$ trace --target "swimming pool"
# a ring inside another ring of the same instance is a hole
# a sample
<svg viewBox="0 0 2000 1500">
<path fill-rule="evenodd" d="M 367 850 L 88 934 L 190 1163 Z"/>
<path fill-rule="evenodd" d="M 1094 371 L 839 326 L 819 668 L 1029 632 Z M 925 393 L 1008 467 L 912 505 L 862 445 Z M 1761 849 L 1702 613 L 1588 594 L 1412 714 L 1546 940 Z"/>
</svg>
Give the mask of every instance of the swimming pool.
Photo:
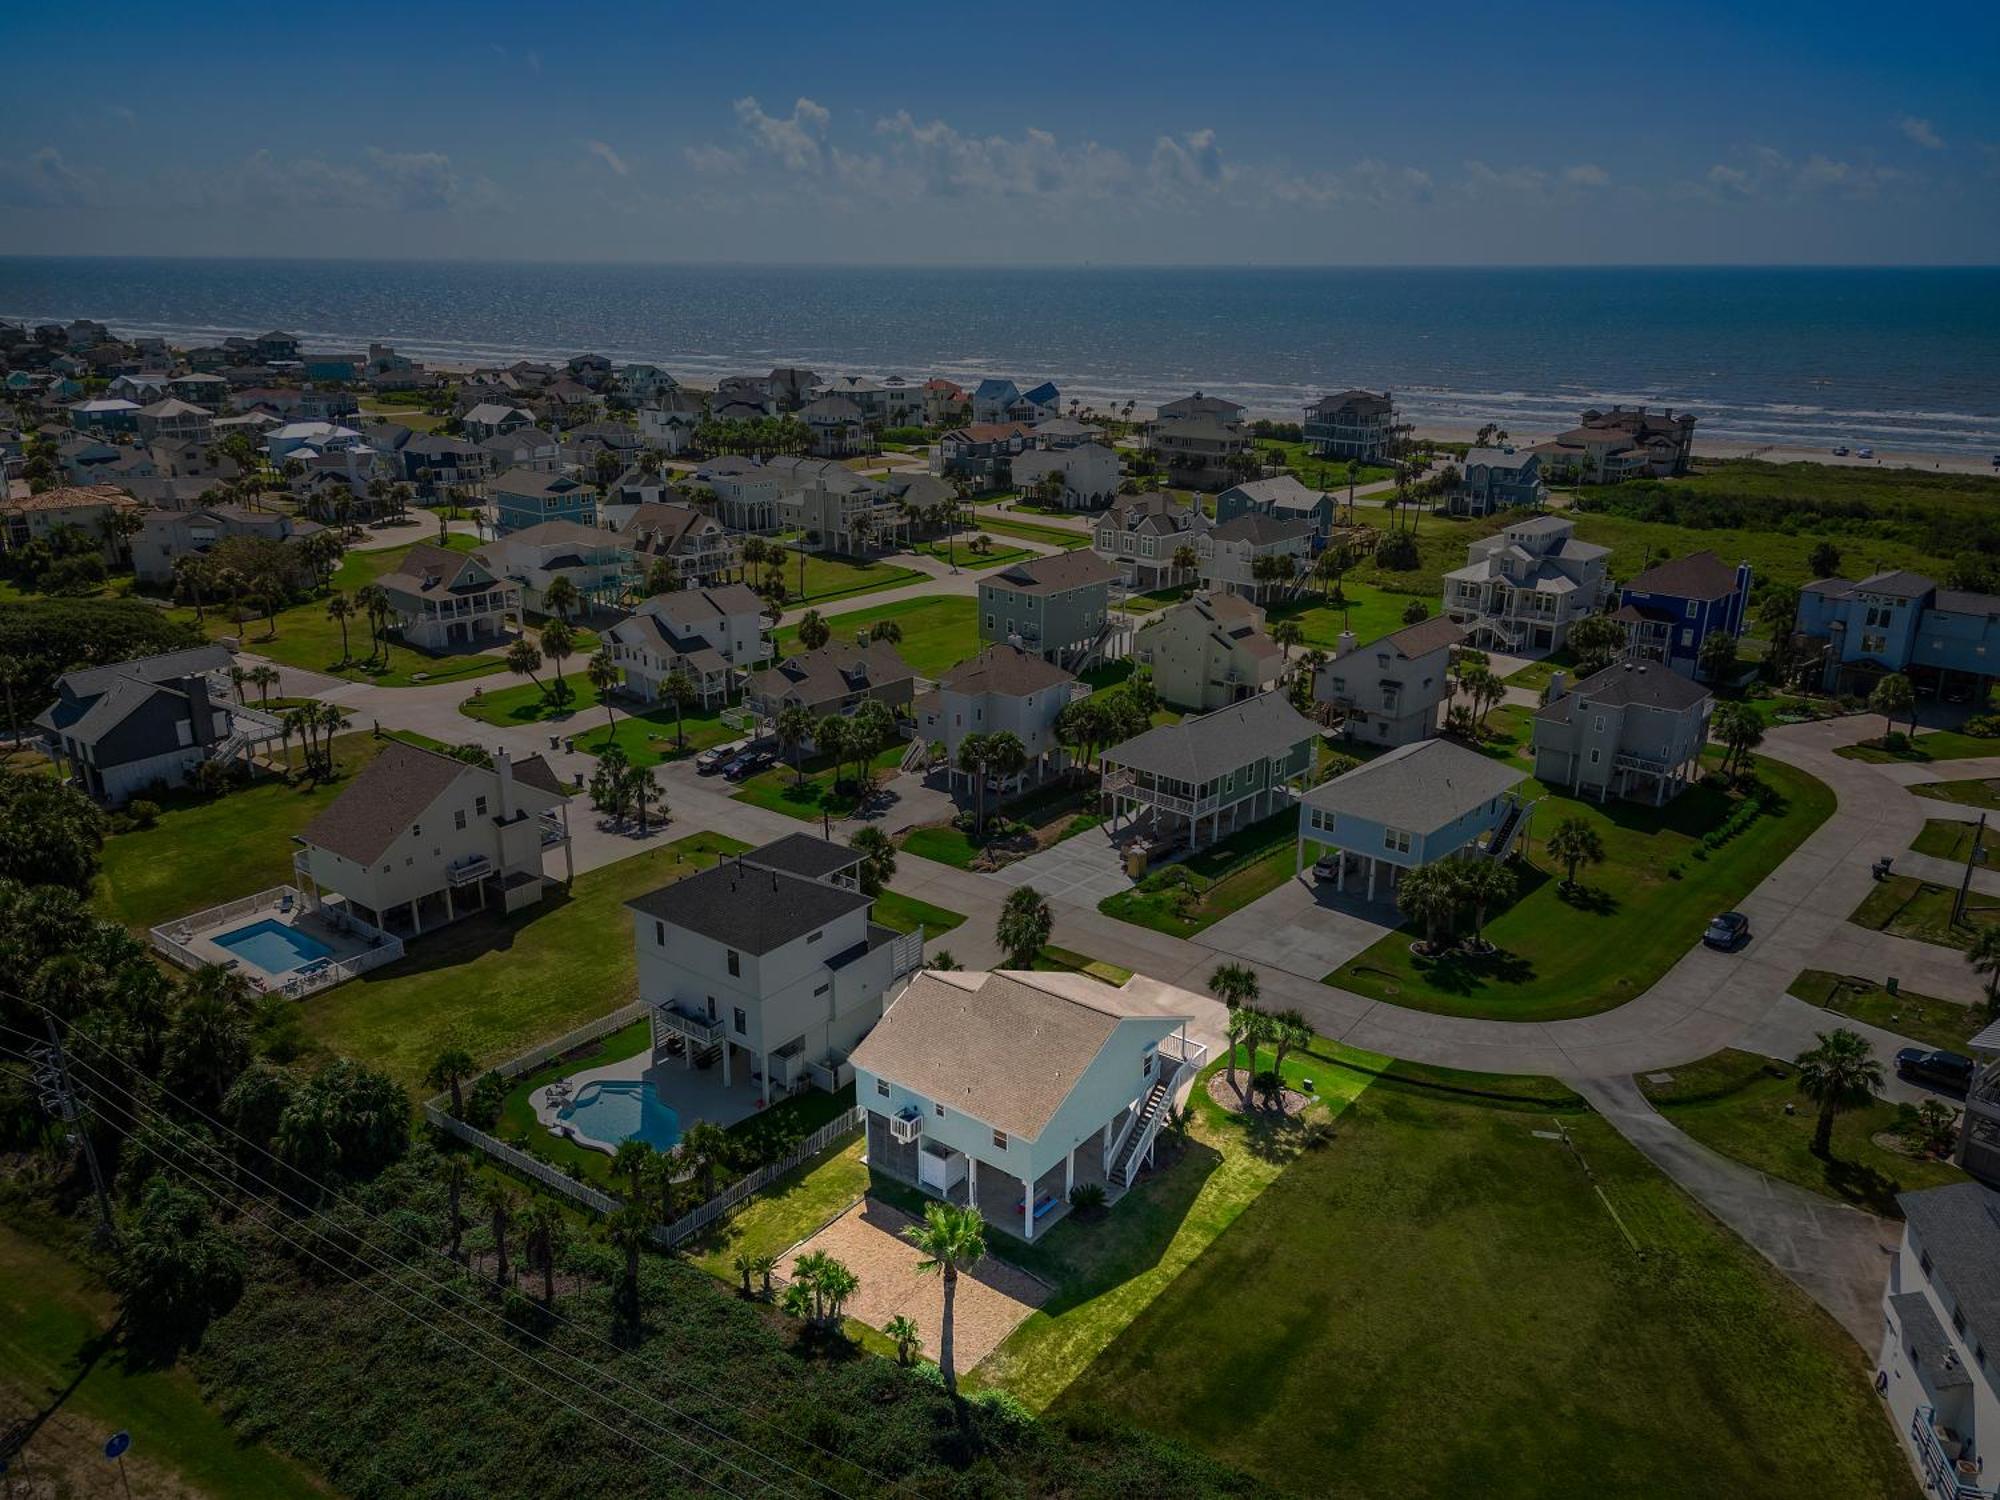
<svg viewBox="0 0 2000 1500">
<path fill-rule="evenodd" d="M 327 945 L 276 919 L 266 919 L 215 937 L 213 941 L 239 959 L 273 974 L 289 973 L 317 960 L 328 958 L 333 950 Z"/>
<path fill-rule="evenodd" d="M 592 1082 L 581 1085 L 572 1101 L 558 1112 L 557 1120 L 571 1127 L 576 1135 L 612 1148 L 625 1139 L 639 1139 L 664 1152 L 676 1144 L 682 1136 L 677 1112 L 660 1101 L 653 1085 L 642 1080 Z"/>
</svg>

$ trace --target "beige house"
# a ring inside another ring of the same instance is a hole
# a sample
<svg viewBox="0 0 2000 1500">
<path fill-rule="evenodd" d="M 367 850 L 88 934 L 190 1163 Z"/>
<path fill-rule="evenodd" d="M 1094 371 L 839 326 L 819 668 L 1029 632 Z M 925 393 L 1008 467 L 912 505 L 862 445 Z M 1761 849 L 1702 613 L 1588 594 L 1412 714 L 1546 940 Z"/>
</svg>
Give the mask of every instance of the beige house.
<svg viewBox="0 0 2000 1500">
<path fill-rule="evenodd" d="M 1150 669 L 1161 699 L 1183 708 L 1206 712 L 1263 692 L 1276 683 L 1284 667 L 1283 649 L 1263 631 L 1264 611 L 1244 597 L 1225 595 L 1198 595 L 1144 620 L 1135 631 L 1133 653 L 1136 663 Z"/>
<path fill-rule="evenodd" d="M 671 503 L 638 504 L 618 533 L 630 550 L 631 566 L 642 586 L 649 583 L 654 568 L 663 560 L 669 564 L 682 587 L 720 582 L 740 564 L 740 542 L 719 522 L 690 507 Z"/>
<path fill-rule="evenodd" d="M 1184 584 L 1195 576 L 1195 568 L 1176 567 L 1174 559 L 1183 547 L 1194 548 L 1197 539 L 1214 525 L 1199 506 L 1178 500 L 1163 491 L 1116 497 L 1093 531 L 1092 551 L 1119 570 L 1128 589 L 1150 591 Z"/>
<path fill-rule="evenodd" d="M 1170 486 L 1219 491 L 1239 478 L 1239 463 L 1253 448 L 1249 429 L 1239 420 L 1228 420 L 1203 413 L 1148 427 L 1145 441 L 1166 472 Z"/>
<path fill-rule="evenodd" d="M 1289 590 L 1310 565 L 1314 524 L 1308 520 L 1281 520 L 1255 513 L 1241 515 L 1204 533 L 1196 543 L 1202 585 L 1212 594 L 1237 594 L 1262 602 Z M 1259 560 L 1271 557 L 1287 559 L 1290 570 L 1285 580 L 1269 581 L 1258 578 Z"/>
<path fill-rule="evenodd" d="M 1465 629 L 1447 617 L 1439 616 L 1405 627 L 1358 647 L 1351 632 L 1343 633 L 1333 660 L 1320 668 L 1315 681 L 1315 699 L 1341 712 L 1345 736 L 1373 745 L 1398 746 L 1431 737 L 1438 731 L 1441 708 L 1452 692 L 1449 671 L 1452 650 L 1465 641 Z"/>
<path fill-rule="evenodd" d="M 694 588 L 655 596 L 638 605 L 630 617 L 608 628 L 602 636 L 623 672 L 627 690 L 645 702 L 659 701 L 666 679 L 680 671 L 692 682 L 704 708 L 726 701 L 738 676 L 769 657 L 769 646 L 763 634 L 763 602 L 743 584 L 732 584 L 711 588 Z"/>
<path fill-rule="evenodd" d="M 928 744 L 943 744 L 953 778 L 962 774 L 955 768 L 960 746 L 968 735 L 1010 732 L 1019 737 L 1030 762 L 1018 779 L 1037 780 L 1064 765 L 1064 754 L 1055 732 L 1056 718 L 1073 699 L 1088 691 L 1068 672 L 1019 647 L 999 644 L 952 668 L 938 682 L 937 688 L 914 701 L 913 710 L 920 737 Z"/>
<path fill-rule="evenodd" d="M 63 527 L 73 527 L 102 542 L 101 554 L 106 562 L 115 561 L 123 548 L 112 523 L 115 516 L 140 510 L 138 501 L 113 485 L 74 485 L 56 487 L 41 492 L 0 499 L 0 551 L 11 551 L 47 537 Z"/>
<path fill-rule="evenodd" d="M 1094 510 L 1110 503 L 1117 494 L 1121 476 L 1120 460 L 1112 449 L 1101 442 L 1085 442 L 1073 446 L 1033 448 L 1019 454 L 1012 459 L 1011 475 L 1014 485 L 1027 494 L 1041 494 L 1039 487 L 1052 475 L 1060 476 L 1059 502 L 1068 510 Z"/>
<path fill-rule="evenodd" d="M 1397 431 L 1396 416 L 1391 393 L 1353 389 L 1320 398 L 1305 409 L 1302 431 L 1307 447 L 1315 456 L 1377 462 L 1391 456 Z"/>
<path fill-rule="evenodd" d="M 508 617 L 522 610 L 522 592 L 518 585 L 501 578 L 475 556 L 421 542 L 411 547 L 399 569 L 377 580 L 389 600 L 393 618 L 406 644 L 433 653 L 492 645 L 506 638 Z"/>
<path fill-rule="evenodd" d="M 546 594 L 556 577 L 567 578 L 587 605 L 614 606 L 623 601 L 631 555 L 628 543 L 606 528 L 559 520 L 531 526 L 482 547 L 475 556 L 497 575 L 521 585 L 524 608 L 534 613 L 547 614 Z"/>
<path fill-rule="evenodd" d="M 915 675 L 891 645 L 877 640 L 852 644 L 830 643 L 812 651 L 795 653 L 750 676 L 746 689 L 746 702 L 768 729 L 789 706 L 803 707 L 816 719 L 832 715 L 851 715 L 865 700 L 881 701 L 901 716 L 914 699 Z"/>
</svg>

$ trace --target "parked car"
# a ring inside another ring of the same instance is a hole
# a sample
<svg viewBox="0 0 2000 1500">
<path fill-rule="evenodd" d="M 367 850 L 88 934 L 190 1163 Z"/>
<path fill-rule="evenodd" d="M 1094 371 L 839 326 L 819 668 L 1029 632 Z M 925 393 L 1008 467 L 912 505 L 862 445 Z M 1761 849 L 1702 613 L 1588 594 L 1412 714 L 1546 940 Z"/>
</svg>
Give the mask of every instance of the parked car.
<svg viewBox="0 0 2000 1500">
<path fill-rule="evenodd" d="M 695 759 L 695 767 L 698 774 L 708 775 L 720 770 L 732 760 L 744 752 L 746 744 L 743 740 L 713 747 L 699 753 Z"/>
<path fill-rule="evenodd" d="M 1732 950 L 1748 940 L 1750 933 L 1749 919 L 1740 912 L 1725 912 L 1712 919 L 1701 939 L 1706 946 L 1722 951 Z"/>
<path fill-rule="evenodd" d="M 1316 860 L 1312 870 L 1316 882 L 1328 882 L 1337 880 L 1342 854 L 1330 854 L 1322 856 Z"/>
<path fill-rule="evenodd" d="M 1850 450 L 1847 445 L 1843 444 L 1834 446 L 1831 451 L 1834 456 L 1848 456 Z"/>
<path fill-rule="evenodd" d="M 1910 1081 L 1962 1093 L 1969 1088 L 1977 1065 L 1972 1058 L 1953 1052 L 1912 1047 L 1899 1050 L 1894 1061 L 1898 1075 Z"/>
<path fill-rule="evenodd" d="M 1863 459 L 1872 459 L 1875 457 L 1874 450 L 1870 447 L 1865 446 L 1856 450 L 1856 456 Z"/>
<path fill-rule="evenodd" d="M 724 779 L 733 783 L 740 782 L 776 763 L 776 756 L 770 752 L 762 750 L 747 750 L 733 759 L 723 768 Z"/>
</svg>

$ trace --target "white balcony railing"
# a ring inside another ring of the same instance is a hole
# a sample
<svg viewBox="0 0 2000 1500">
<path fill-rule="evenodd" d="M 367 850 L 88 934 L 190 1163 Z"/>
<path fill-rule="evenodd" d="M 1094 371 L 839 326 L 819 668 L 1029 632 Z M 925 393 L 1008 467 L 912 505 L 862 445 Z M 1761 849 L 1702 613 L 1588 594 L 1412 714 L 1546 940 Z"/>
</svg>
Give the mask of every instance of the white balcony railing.
<svg viewBox="0 0 2000 1500">
<path fill-rule="evenodd" d="M 1977 1469 L 1970 1459 L 1960 1460 L 1947 1452 L 1938 1434 L 1935 1410 L 1928 1406 L 1919 1406 L 1914 1413 L 1910 1429 L 1929 1487 L 1946 1500 L 1995 1500 L 1995 1489 L 1972 1482 Z M 1972 1474 L 1966 1473 L 1961 1464 L 1972 1465 Z"/>
<path fill-rule="evenodd" d="M 454 888 L 476 883 L 494 872 L 494 863 L 490 857 L 482 853 L 469 856 L 447 867 L 447 882 Z"/>
<path fill-rule="evenodd" d="M 916 1141 L 922 1134 L 922 1118 L 913 1108 L 907 1108 L 889 1117 L 889 1128 L 892 1139 L 899 1143 L 909 1144 Z"/>
<path fill-rule="evenodd" d="M 725 1036 L 725 1028 L 721 1020 L 708 1017 L 705 1013 L 685 1009 L 677 1004 L 655 1005 L 654 1013 L 658 1022 L 677 1033 L 694 1046 L 703 1047 L 721 1042 Z"/>
</svg>

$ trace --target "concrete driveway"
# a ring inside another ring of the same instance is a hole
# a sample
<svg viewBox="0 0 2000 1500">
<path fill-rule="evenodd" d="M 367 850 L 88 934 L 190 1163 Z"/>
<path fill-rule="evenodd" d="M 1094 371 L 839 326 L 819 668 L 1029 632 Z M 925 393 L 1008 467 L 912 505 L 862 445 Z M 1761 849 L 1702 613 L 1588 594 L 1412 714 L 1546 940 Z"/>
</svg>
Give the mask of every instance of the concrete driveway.
<svg viewBox="0 0 2000 1500">
<path fill-rule="evenodd" d="M 1330 886 L 1316 886 L 1308 876 L 1294 879 L 1197 935 L 1194 942 L 1317 982 L 1393 929 L 1399 920 L 1393 904 L 1337 895 Z"/>
<path fill-rule="evenodd" d="M 1093 908 L 1105 897 L 1131 889 L 1134 883 L 1124 872 L 1121 855 L 1102 826 L 1085 832 L 1007 866 L 989 877 L 1011 887 L 1032 886 L 1045 898 Z"/>
</svg>

